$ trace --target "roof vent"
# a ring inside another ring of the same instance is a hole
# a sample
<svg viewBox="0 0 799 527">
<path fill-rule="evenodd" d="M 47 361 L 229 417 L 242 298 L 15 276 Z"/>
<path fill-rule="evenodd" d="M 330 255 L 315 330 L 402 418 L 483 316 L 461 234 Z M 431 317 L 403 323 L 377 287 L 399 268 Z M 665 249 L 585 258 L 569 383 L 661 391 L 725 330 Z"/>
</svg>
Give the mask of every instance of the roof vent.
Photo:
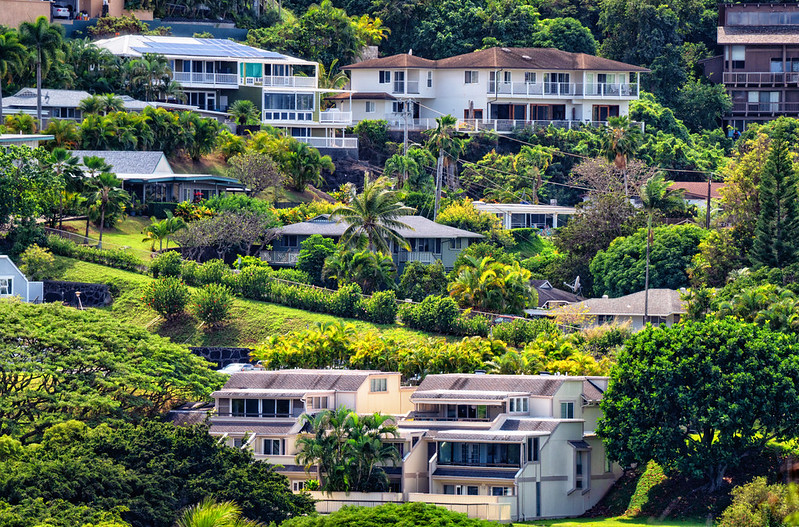
<svg viewBox="0 0 799 527">
<path fill-rule="evenodd" d="M 528 55 L 522 55 L 522 59 L 523 58 L 527 60 L 532 60 L 532 58 Z"/>
<path fill-rule="evenodd" d="M 484 375 L 486 374 L 486 370 L 475 370 L 474 373 L 476 375 Z"/>
<path fill-rule="evenodd" d="M 603 299 L 607 299 L 610 297 L 606 294 L 602 296 Z"/>
<path fill-rule="evenodd" d="M 509 48 L 503 47 L 500 49 L 504 52 L 509 53 L 512 51 Z"/>
<path fill-rule="evenodd" d="M 558 200 L 556 199 L 550 199 L 550 205 L 553 206 L 557 206 L 558 204 Z"/>
<path fill-rule="evenodd" d="M 550 376 L 551 374 L 550 372 L 546 371 L 539 371 L 539 373 L 537 374 L 544 376 Z"/>
</svg>

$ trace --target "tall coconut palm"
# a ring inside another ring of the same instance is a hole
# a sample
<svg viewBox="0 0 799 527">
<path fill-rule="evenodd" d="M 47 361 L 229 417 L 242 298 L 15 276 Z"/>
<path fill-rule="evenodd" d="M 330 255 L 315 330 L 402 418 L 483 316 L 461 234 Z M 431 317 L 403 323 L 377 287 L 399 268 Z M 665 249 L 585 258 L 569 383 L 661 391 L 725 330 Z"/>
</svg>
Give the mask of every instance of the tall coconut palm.
<svg viewBox="0 0 799 527">
<path fill-rule="evenodd" d="M 128 65 L 128 74 L 132 83 L 140 87 L 143 91 L 146 100 L 150 101 L 157 97 L 169 83 L 171 80 L 170 74 L 171 70 L 166 59 L 163 55 L 151 54 L 144 54 L 141 58 L 131 61 Z"/>
<path fill-rule="evenodd" d="M 427 148 L 438 157 L 436 183 L 436 189 L 434 211 L 434 221 L 437 216 L 439 207 L 443 172 L 447 171 L 450 187 L 454 187 L 454 166 L 465 145 L 464 141 L 456 136 L 457 119 L 450 114 L 436 118 L 436 128 L 424 132 L 428 135 Z"/>
<path fill-rule="evenodd" d="M 641 140 L 641 131 L 639 127 L 630 121 L 626 115 L 619 117 L 609 117 L 602 140 L 602 148 L 608 160 L 614 162 L 616 168 L 622 171 L 624 182 L 624 187 L 625 195 L 629 195 L 629 190 L 627 172 L 627 165 L 628 159 L 636 153 Z"/>
<path fill-rule="evenodd" d="M 24 60 L 27 51 L 24 46 L 20 43 L 16 31 L 11 30 L 0 33 L 0 122 L 3 122 L 2 99 L 3 95 L 2 86 L 3 81 L 6 79 L 10 72 L 18 69 Z"/>
<path fill-rule="evenodd" d="M 102 248 L 102 240 L 103 236 L 106 212 L 112 209 L 124 209 L 124 204 L 130 200 L 128 193 L 121 188 L 121 181 L 112 173 L 104 172 L 87 181 L 86 186 L 88 193 L 90 203 L 96 204 L 100 215 L 99 234 L 98 248 Z"/>
<path fill-rule="evenodd" d="M 670 188 L 671 183 L 665 180 L 661 173 L 649 178 L 640 189 L 640 197 L 643 208 L 647 216 L 647 229 L 646 252 L 644 322 L 648 321 L 648 299 L 650 268 L 650 252 L 653 235 L 653 220 L 657 212 L 684 211 L 686 205 L 683 196 L 684 191 Z"/>
<path fill-rule="evenodd" d="M 74 180 L 80 177 L 81 173 L 78 159 L 72 155 L 69 151 L 63 148 L 57 147 L 51 153 L 47 160 L 47 163 L 58 177 L 63 180 L 66 189 L 74 190 Z M 60 196 L 59 205 L 59 217 L 58 228 L 61 229 L 64 215 L 65 191 L 62 191 Z"/>
<path fill-rule="evenodd" d="M 42 99 L 41 95 L 42 81 L 42 70 L 43 64 L 48 65 L 53 59 L 57 50 L 61 47 L 63 40 L 63 28 L 59 25 L 50 24 L 45 16 L 39 16 L 35 22 L 23 22 L 20 26 L 21 43 L 34 49 L 35 58 L 37 93 L 37 120 L 42 123 Z"/>
<path fill-rule="evenodd" d="M 201 502 L 182 511 L 175 523 L 175 527 L 266 527 L 265 524 L 247 519 L 242 516 L 242 510 L 240 506 L 232 501 L 217 502 L 211 498 L 206 498 Z"/>
<path fill-rule="evenodd" d="M 365 237 L 369 250 L 390 253 L 389 243 L 392 242 L 407 250 L 411 249 L 407 242 L 397 231 L 408 226 L 399 219 L 405 216 L 411 215 L 416 211 L 399 201 L 398 193 L 386 189 L 387 181 L 384 177 L 371 182 L 365 178 L 363 191 L 354 197 L 349 205 L 342 205 L 331 211 L 331 218 L 340 218 L 348 225 L 341 239 L 346 244 L 357 247 Z"/>
</svg>

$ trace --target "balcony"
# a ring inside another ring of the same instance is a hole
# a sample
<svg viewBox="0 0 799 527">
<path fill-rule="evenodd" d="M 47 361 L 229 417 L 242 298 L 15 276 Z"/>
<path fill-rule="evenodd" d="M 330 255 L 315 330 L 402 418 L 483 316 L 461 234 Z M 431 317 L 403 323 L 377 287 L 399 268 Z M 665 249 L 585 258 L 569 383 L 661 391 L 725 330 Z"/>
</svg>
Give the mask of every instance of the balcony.
<svg viewBox="0 0 799 527">
<path fill-rule="evenodd" d="M 313 121 L 313 110 L 281 109 L 264 109 L 262 113 L 262 120 L 275 126 L 279 126 L 283 124 L 311 124 Z"/>
<path fill-rule="evenodd" d="M 528 127 L 533 128 L 545 128 L 549 126 L 568 129 L 578 129 L 582 127 L 601 127 L 606 125 L 605 121 L 557 120 L 519 120 L 497 119 L 458 119 L 456 126 L 460 132 L 469 133 L 483 131 L 495 131 L 499 133 L 509 133 L 516 129 Z M 408 119 L 408 130 L 421 131 L 436 128 L 436 122 L 434 118 L 423 118 L 419 119 Z M 387 119 L 389 130 L 403 130 L 405 125 L 405 119 L 401 117 L 391 117 Z M 636 121 L 635 124 L 643 129 L 644 124 Z"/>
<path fill-rule="evenodd" d="M 412 262 L 419 262 L 425 264 L 431 264 L 440 259 L 442 254 L 430 252 L 410 251 L 399 251 L 393 255 L 395 262 L 399 263 Z"/>
<path fill-rule="evenodd" d="M 296 140 L 307 144 L 315 148 L 333 148 L 356 149 L 358 148 L 358 137 L 295 137 Z"/>
<path fill-rule="evenodd" d="M 723 72 L 723 84 L 731 86 L 751 87 L 768 86 L 799 86 L 799 72 L 778 73 L 764 72 L 745 72 L 740 73 L 730 72 Z"/>
<path fill-rule="evenodd" d="M 539 98 L 572 98 L 595 97 L 615 99 L 635 98 L 639 95 L 637 83 L 594 83 L 590 84 L 549 82 L 543 83 L 533 83 L 519 82 L 509 83 L 489 81 L 487 85 L 487 93 L 499 96 Z"/>
<path fill-rule="evenodd" d="M 326 111 L 320 112 L 320 124 L 335 124 L 348 125 L 352 124 L 352 112 L 343 112 L 335 110 L 328 110 Z"/>
<path fill-rule="evenodd" d="M 396 95 L 400 94 L 419 94 L 419 81 L 394 81 L 393 87 L 392 94 Z"/>
<path fill-rule="evenodd" d="M 296 265 L 298 260 L 299 251 L 261 251 L 260 258 L 270 264 L 285 265 Z"/>
<path fill-rule="evenodd" d="M 217 73 L 178 72 L 177 72 L 172 72 L 172 78 L 183 86 L 188 87 L 200 85 L 204 87 L 209 86 L 234 87 L 238 87 L 238 78 L 237 74 Z"/>
<path fill-rule="evenodd" d="M 754 102 L 750 103 L 734 103 L 731 112 L 732 115 L 739 116 L 758 116 L 799 115 L 799 102 Z"/>
<path fill-rule="evenodd" d="M 317 84 L 317 77 L 291 76 L 264 76 L 262 80 L 262 85 L 265 87 L 275 87 L 298 88 L 316 88 Z"/>
</svg>

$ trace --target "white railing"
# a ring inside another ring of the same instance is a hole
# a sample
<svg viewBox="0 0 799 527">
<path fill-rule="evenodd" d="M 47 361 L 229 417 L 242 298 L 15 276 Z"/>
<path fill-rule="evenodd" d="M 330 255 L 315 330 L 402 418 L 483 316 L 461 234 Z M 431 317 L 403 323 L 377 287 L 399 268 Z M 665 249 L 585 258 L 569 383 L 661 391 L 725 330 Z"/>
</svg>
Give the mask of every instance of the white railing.
<svg viewBox="0 0 799 527">
<path fill-rule="evenodd" d="M 306 87 L 315 88 L 317 85 L 317 77 L 289 76 L 263 76 L 263 86 L 278 87 Z"/>
<path fill-rule="evenodd" d="M 521 120 L 499 119 L 458 119 L 456 126 L 460 132 L 474 132 L 490 130 L 501 133 L 523 128 L 544 128 L 550 126 L 568 129 L 575 129 L 586 126 L 593 127 L 600 127 L 606 125 L 606 121 L 558 120 Z M 415 131 L 435 128 L 437 124 L 434 118 L 423 118 L 421 119 L 408 119 L 408 128 Z M 387 118 L 389 129 L 394 130 L 403 130 L 405 125 L 404 118 Z M 643 127 L 643 123 L 635 122 L 637 126 Z"/>
<path fill-rule="evenodd" d="M 195 84 L 235 86 L 238 84 L 238 76 L 235 74 L 209 73 L 187 72 L 172 72 L 172 79 L 185 86 Z"/>
<path fill-rule="evenodd" d="M 296 265 L 298 260 L 299 251 L 261 251 L 260 258 L 270 264 L 275 264 Z"/>
<path fill-rule="evenodd" d="M 776 73 L 768 72 L 746 72 L 748 73 L 723 72 L 723 83 L 737 85 L 754 85 L 799 84 L 799 72 Z"/>
<path fill-rule="evenodd" d="M 426 264 L 433 264 L 436 260 L 441 258 L 442 255 L 431 252 L 409 251 L 401 251 L 394 254 L 395 259 L 398 263 L 405 262 L 418 262 Z"/>
<path fill-rule="evenodd" d="M 315 148 L 335 148 L 358 149 L 358 138 L 354 137 L 294 137 L 298 141 L 303 142 Z"/>
<path fill-rule="evenodd" d="M 487 93 L 495 95 L 503 95 L 546 98 L 557 97 L 573 98 L 578 97 L 594 97 L 621 98 L 638 96 L 638 83 L 591 83 L 587 84 L 577 83 L 565 83 L 553 82 L 537 83 L 515 82 L 510 83 L 489 81 L 487 85 Z"/>
<path fill-rule="evenodd" d="M 328 110 L 326 111 L 320 112 L 320 123 L 325 124 L 344 124 L 348 125 L 352 123 L 352 112 L 344 112 L 332 110 Z"/>
</svg>

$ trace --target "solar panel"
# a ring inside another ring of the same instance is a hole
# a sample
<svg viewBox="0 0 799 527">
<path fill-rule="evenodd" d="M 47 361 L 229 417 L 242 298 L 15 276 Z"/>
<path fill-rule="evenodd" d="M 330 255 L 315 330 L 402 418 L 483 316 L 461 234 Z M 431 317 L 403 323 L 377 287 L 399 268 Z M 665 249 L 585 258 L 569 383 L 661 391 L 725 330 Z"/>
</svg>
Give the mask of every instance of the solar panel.
<svg viewBox="0 0 799 527">
<path fill-rule="evenodd" d="M 143 41 L 130 48 L 141 53 L 154 53 L 166 55 L 175 55 L 194 56 L 276 59 L 285 57 L 278 53 L 251 47 L 227 40 L 217 39 L 196 39 L 192 42 L 175 42 L 148 40 Z"/>
</svg>

